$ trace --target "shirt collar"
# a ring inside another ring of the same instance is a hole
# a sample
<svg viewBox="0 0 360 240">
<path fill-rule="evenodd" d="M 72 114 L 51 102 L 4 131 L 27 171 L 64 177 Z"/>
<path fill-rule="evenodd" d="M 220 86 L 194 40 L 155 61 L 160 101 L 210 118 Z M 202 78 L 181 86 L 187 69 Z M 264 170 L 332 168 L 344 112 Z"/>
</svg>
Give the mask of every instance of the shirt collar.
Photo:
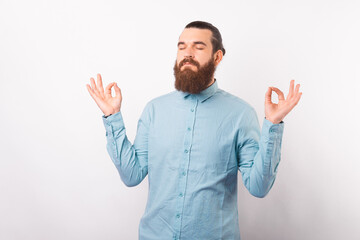
<svg viewBox="0 0 360 240">
<path fill-rule="evenodd" d="M 200 92 L 201 93 L 195 94 L 191 94 L 187 92 L 179 91 L 178 91 L 183 98 L 187 98 L 190 95 L 194 96 L 196 98 L 201 102 L 203 102 L 209 98 L 213 95 L 215 94 L 215 93 L 218 89 L 218 87 L 216 79 L 214 79 L 214 83 L 205 89 Z"/>
</svg>

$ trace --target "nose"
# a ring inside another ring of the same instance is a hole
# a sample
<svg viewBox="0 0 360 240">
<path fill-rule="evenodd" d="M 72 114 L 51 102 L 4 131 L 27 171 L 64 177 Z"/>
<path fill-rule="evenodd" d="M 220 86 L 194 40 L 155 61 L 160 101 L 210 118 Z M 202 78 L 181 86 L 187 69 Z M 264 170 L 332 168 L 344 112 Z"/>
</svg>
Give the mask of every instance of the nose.
<svg viewBox="0 0 360 240">
<path fill-rule="evenodd" d="M 191 47 L 187 47 L 185 50 L 185 54 L 184 57 L 187 58 L 194 58 L 194 53 L 192 48 Z"/>
</svg>

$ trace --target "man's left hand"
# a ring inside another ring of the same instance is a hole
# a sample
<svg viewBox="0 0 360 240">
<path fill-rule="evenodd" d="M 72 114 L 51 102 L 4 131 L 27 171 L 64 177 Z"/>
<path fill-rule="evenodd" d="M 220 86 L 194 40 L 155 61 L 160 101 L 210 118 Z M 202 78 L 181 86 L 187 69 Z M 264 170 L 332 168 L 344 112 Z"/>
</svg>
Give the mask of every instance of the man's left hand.
<svg viewBox="0 0 360 240">
<path fill-rule="evenodd" d="M 269 87 L 266 93 L 265 98 L 265 115 L 266 119 L 270 121 L 275 124 L 276 124 L 280 123 L 289 112 L 296 106 L 300 99 L 303 92 L 299 92 L 300 84 L 297 84 L 294 91 L 294 80 L 292 80 L 291 79 L 289 92 L 285 100 L 282 90 L 281 92 L 277 87 Z M 278 96 L 278 103 L 276 104 L 271 101 L 271 99 L 272 91 L 276 92 Z"/>
</svg>

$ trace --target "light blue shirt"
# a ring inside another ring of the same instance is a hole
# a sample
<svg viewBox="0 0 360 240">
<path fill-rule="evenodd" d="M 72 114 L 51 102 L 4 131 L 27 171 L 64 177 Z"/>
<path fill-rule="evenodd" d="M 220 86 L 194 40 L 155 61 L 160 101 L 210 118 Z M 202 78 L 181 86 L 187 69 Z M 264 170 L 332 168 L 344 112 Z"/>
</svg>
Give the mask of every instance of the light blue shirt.
<svg viewBox="0 0 360 240">
<path fill-rule="evenodd" d="M 102 116 L 107 138 L 107 150 L 121 177 L 126 186 L 136 186 L 148 175 L 149 190 L 147 206 L 139 224 L 139 240 L 181 239 L 185 240 L 240 239 L 237 200 L 237 184 L 238 170 L 241 172 L 243 183 L 252 195 L 262 198 L 268 193 L 274 183 L 280 159 L 284 123 L 274 124 L 264 118 L 261 134 L 256 111 L 245 101 L 219 88 L 216 79 L 213 84 L 198 94 L 190 94 L 176 90 L 151 100 L 145 107 L 138 122 L 136 136 L 133 144 L 128 140 L 121 112 L 117 113 L 106 118 Z"/>
</svg>

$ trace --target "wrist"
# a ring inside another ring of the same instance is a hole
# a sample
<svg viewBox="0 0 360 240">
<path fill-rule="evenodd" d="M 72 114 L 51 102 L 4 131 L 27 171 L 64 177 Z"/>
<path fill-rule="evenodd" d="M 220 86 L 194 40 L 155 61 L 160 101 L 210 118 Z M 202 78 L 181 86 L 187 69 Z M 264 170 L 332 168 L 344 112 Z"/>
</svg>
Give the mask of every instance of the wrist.
<svg viewBox="0 0 360 240">
<path fill-rule="evenodd" d="M 104 113 L 104 116 L 105 118 L 115 114 L 120 111 L 114 111 L 112 112 Z"/>
<path fill-rule="evenodd" d="M 266 119 L 274 124 L 278 124 L 282 122 L 282 120 L 275 120 L 277 119 L 273 120 L 275 119 L 270 119 L 265 116 L 265 120 Z"/>
</svg>

